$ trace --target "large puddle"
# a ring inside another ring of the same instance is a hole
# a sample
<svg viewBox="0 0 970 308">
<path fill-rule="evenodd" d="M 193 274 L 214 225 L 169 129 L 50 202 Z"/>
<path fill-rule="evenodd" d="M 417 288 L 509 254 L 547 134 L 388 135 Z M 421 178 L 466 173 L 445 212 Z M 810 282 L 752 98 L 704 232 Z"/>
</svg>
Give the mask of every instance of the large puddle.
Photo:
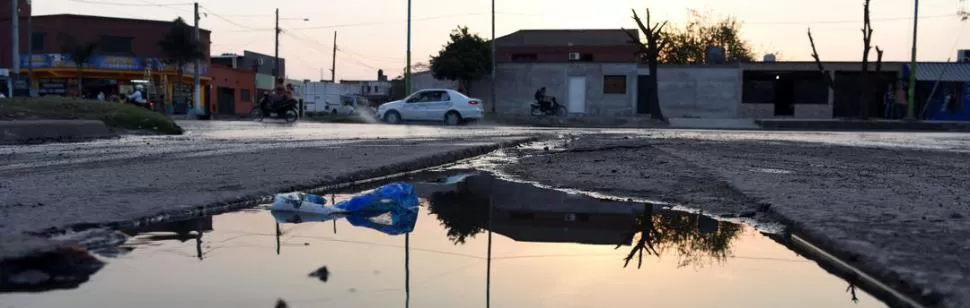
<svg viewBox="0 0 970 308">
<path fill-rule="evenodd" d="M 466 177 L 452 177 L 438 181 L 411 182 L 421 196 L 422 207 L 416 220 L 393 221 L 398 224 L 414 223 L 413 232 L 398 235 L 399 228 L 341 218 L 273 214 L 261 208 L 201 218 L 146 226 L 123 231 L 128 237 L 121 246 L 111 245 L 93 251 L 105 266 L 89 266 L 90 277 L 56 278 L 63 283 L 47 283 L 30 288 L 0 290 L 0 307 L 273 307 L 280 298 L 290 307 L 619 307 L 627 306 L 684 307 L 886 307 L 881 302 L 750 227 L 711 219 L 703 216 L 648 207 L 641 204 L 611 202 L 504 181 L 485 173 Z M 352 195 L 336 193 L 330 196 L 339 201 Z"/>
</svg>

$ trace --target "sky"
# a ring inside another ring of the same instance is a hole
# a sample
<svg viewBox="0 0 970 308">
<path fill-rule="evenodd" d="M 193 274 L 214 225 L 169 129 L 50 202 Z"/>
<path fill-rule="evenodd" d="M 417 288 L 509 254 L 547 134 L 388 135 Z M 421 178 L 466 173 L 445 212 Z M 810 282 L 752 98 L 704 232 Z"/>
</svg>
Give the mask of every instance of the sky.
<svg viewBox="0 0 970 308">
<path fill-rule="evenodd" d="M 274 10 L 279 8 L 281 21 L 280 56 L 287 60 L 286 73 L 293 79 L 330 79 L 334 33 L 337 32 L 336 79 L 375 79 L 379 68 L 392 78 L 401 74 L 406 63 L 407 27 L 407 0 L 312 1 L 308 0 L 245 1 L 235 0 L 200 0 L 201 27 L 212 31 L 212 54 L 241 53 L 245 50 L 274 54 Z M 685 22 L 690 9 L 705 11 L 714 16 L 737 18 L 742 24 L 742 34 L 760 57 L 767 53 L 775 53 L 781 61 L 811 61 L 811 51 L 805 30 L 812 28 L 818 50 L 823 61 L 857 61 L 861 59 L 862 0 L 690 0 L 668 1 L 630 0 L 600 0 L 595 2 L 552 0 L 496 0 L 495 35 L 500 37 L 520 29 L 582 29 L 635 28 L 630 9 L 636 9 L 641 16 L 649 6 L 654 20 L 666 20 L 675 25 Z M 447 42 L 449 32 L 458 26 L 465 26 L 485 38 L 491 38 L 491 0 L 410 0 L 412 11 L 412 63 L 425 62 Z M 958 0 L 923 0 L 919 7 L 918 59 L 922 61 L 943 61 L 955 57 L 958 49 L 970 49 L 970 29 L 956 15 L 957 11 L 970 5 Z M 180 16 L 191 22 L 193 5 L 189 0 L 33 0 L 35 15 L 66 13 L 163 20 L 171 20 Z M 874 32 L 873 43 L 885 50 L 884 61 L 907 61 L 911 53 L 914 1 L 910 0 L 873 0 L 871 13 Z"/>
</svg>

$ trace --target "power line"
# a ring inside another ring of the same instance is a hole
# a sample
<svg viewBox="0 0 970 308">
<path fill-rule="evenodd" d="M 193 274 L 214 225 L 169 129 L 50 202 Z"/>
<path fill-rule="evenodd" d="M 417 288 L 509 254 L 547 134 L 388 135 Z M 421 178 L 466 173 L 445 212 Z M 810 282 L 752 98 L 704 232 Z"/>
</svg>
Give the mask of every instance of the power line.
<svg viewBox="0 0 970 308">
<path fill-rule="evenodd" d="M 207 7 L 204 7 L 200 5 L 200 8 L 204 8 L 206 12 L 204 12 L 208 15 L 211 15 L 224 21 L 231 24 L 241 28 L 252 30 L 254 30 L 257 28 L 250 27 L 233 21 L 219 14 L 217 14 Z"/>
<path fill-rule="evenodd" d="M 827 24 L 852 24 L 861 23 L 861 20 L 830 20 L 826 21 L 785 21 L 763 22 L 742 22 L 743 25 L 804 25 Z M 874 22 L 893 21 L 912 21 L 914 17 L 910 16 L 908 17 L 873 18 L 870 20 Z M 956 14 L 947 14 L 943 15 L 936 15 L 920 16 L 919 19 L 925 19 L 946 18 L 946 17 L 953 18 L 959 16 Z"/>
<path fill-rule="evenodd" d="M 332 46 L 322 43 L 313 39 L 295 35 L 288 31 L 283 31 L 283 34 L 289 36 L 304 45 L 321 52 L 321 53 L 328 54 L 333 52 L 325 49 L 333 48 Z M 374 70 L 378 70 L 379 68 L 354 58 L 348 58 L 349 61 L 358 65 L 362 67 L 369 68 Z M 307 43 L 313 43 L 319 46 L 315 46 Z M 340 48 L 337 48 L 338 52 L 341 52 Z M 319 47 L 327 47 L 325 48 L 317 48 Z"/>
<path fill-rule="evenodd" d="M 135 7 L 163 7 L 186 6 L 193 5 L 194 3 L 155 3 L 147 1 L 142 1 L 146 3 L 138 4 L 139 3 L 118 2 L 106 1 L 84 0 L 67 0 L 70 1 L 80 3 L 98 5 L 126 6 Z"/>
<path fill-rule="evenodd" d="M 383 21 L 377 21 L 354 23 L 325 25 L 306 27 L 298 27 L 288 28 L 291 30 L 313 30 L 332 29 L 367 26 L 378 25 L 397 24 L 405 22 L 407 20 L 393 20 L 389 21 L 385 20 Z M 412 21 L 423 21 L 434 20 L 458 17 L 464 17 L 476 15 L 482 15 L 488 13 L 463 13 L 461 14 L 457 14 L 433 16 L 418 18 L 413 18 Z M 273 28 L 262 28 L 260 29 L 254 29 L 254 31 L 273 31 Z"/>
</svg>

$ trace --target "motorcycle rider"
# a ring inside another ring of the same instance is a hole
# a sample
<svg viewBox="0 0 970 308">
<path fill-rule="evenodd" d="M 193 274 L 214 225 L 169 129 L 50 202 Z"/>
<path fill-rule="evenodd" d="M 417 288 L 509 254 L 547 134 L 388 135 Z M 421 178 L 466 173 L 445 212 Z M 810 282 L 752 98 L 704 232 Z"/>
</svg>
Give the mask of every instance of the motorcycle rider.
<svg viewBox="0 0 970 308">
<path fill-rule="evenodd" d="M 546 87 L 542 87 L 537 90 L 534 96 L 535 99 L 540 106 L 540 110 L 543 112 L 549 112 L 552 106 L 546 94 Z"/>
<path fill-rule="evenodd" d="M 147 102 L 147 100 L 144 95 L 145 90 L 143 85 L 137 84 L 134 92 L 128 95 L 128 99 L 136 106 L 144 108 L 149 109 Z"/>
</svg>

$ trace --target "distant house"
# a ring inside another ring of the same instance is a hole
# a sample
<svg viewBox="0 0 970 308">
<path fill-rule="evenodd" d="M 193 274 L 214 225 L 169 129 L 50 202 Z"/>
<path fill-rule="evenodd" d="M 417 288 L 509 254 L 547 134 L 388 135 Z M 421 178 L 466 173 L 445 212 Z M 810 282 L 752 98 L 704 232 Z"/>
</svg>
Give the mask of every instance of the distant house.
<svg viewBox="0 0 970 308">
<path fill-rule="evenodd" d="M 636 54 L 639 42 L 632 39 L 638 37 L 637 30 L 609 29 L 590 30 L 521 30 L 496 39 L 496 100 L 495 111 L 499 113 L 520 114 L 528 113 L 535 91 L 542 87 L 547 87 L 547 94 L 556 97 L 560 103 L 566 106 L 570 114 L 581 115 L 614 116 L 635 114 L 638 68 Z M 486 80 L 474 85 L 472 95 L 490 101 L 489 85 Z"/>
<path fill-rule="evenodd" d="M 351 85 L 356 86 L 359 90 L 356 94 L 361 95 L 373 102 L 385 102 L 389 100 L 392 90 L 392 83 L 383 72 L 383 70 L 378 70 L 376 80 L 340 80 L 340 84 Z"/>
</svg>

